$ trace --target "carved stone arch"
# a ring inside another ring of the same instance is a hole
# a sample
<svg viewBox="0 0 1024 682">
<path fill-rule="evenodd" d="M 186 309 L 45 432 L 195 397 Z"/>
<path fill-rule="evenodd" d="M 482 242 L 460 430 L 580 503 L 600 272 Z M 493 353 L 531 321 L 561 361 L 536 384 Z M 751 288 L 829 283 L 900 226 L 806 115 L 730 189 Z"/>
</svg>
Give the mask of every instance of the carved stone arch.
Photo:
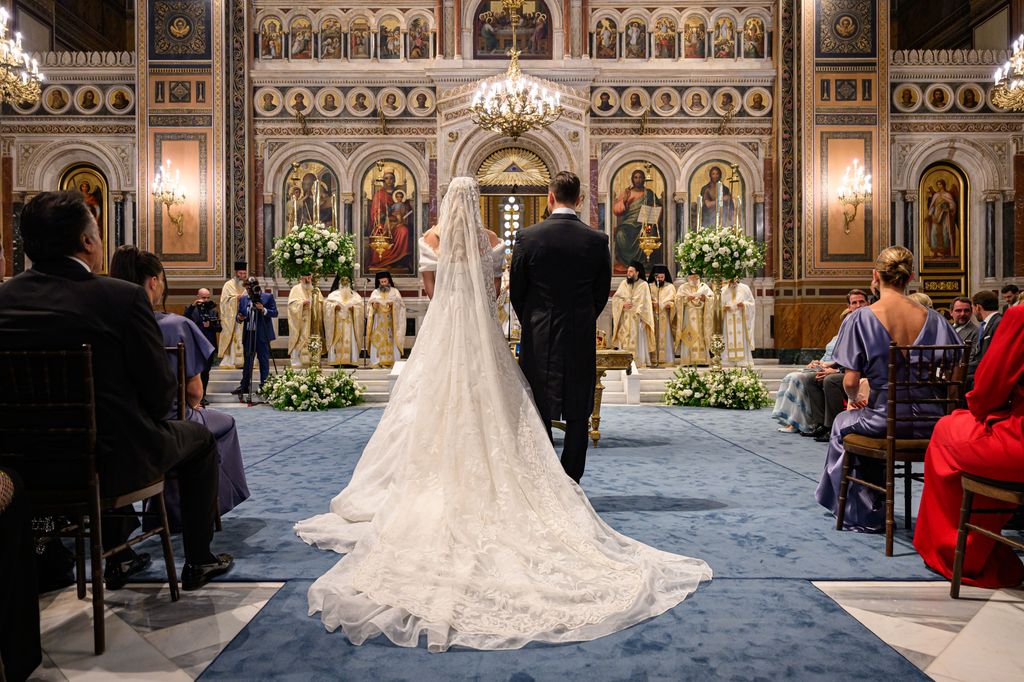
<svg viewBox="0 0 1024 682">
<path fill-rule="evenodd" d="M 681 191 L 683 181 L 679 176 L 679 162 L 676 156 L 666 147 L 659 145 L 654 145 L 647 147 L 634 147 L 628 144 L 618 146 L 607 155 L 601 158 L 597 184 L 599 191 L 599 197 L 604 197 L 613 176 L 619 168 L 630 161 L 642 160 L 651 162 L 658 167 L 665 176 L 667 192 L 676 192 Z"/>
<path fill-rule="evenodd" d="M 303 11 L 299 11 L 287 18 L 287 22 L 286 29 L 289 34 L 291 33 L 292 27 L 295 21 L 299 19 L 305 19 L 310 22 L 310 24 L 314 31 L 317 30 L 318 23 L 311 14 Z"/>
<path fill-rule="evenodd" d="M 265 183 L 268 193 L 272 193 L 275 205 L 279 204 L 281 198 L 279 194 L 293 161 L 310 160 L 320 161 L 333 169 L 338 176 L 340 192 L 352 191 L 344 186 L 349 175 L 349 166 L 340 152 L 328 143 L 319 141 L 310 141 L 285 145 L 275 151 L 265 159 L 264 171 Z"/>
<path fill-rule="evenodd" d="M 553 60 L 559 60 L 565 52 L 565 47 L 567 39 L 564 26 L 564 18 L 562 14 L 563 6 L 559 0 L 544 0 L 550 14 L 549 21 L 549 28 Z M 472 59 L 473 53 L 473 30 L 475 17 L 482 12 L 484 7 L 489 7 L 490 0 L 470 0 L 462 4 L 462 20 L 461 53 L 465 59 Z"/>
<path fill-rule="evenodd" d="M 761 8 L 748 8 L 739 14 L 736 18 L 738 22 L 738 27 L 742 27 L 745 22 L 748 18 L 755 17 L 760 18 L 764 23 L 766 31 L 771 30 L 773 27 L 770 14 Z"/>
<path fill-rule="evenodd" d="M 404 16 L 406 23 L 403 27 L 404 28 L 410 24 L 417 18 L 421 18 L 425 20 L 430 31 L 434 31 L 437 27 L 433 13 L 428 12 L 422 9 L 415 9 L 408 12 Z"/>
<path fill-rule="evenodd" d="M 451 178 L 462 176 L 474 177 L 484 160 L 491 154 L 504 148 L 513 147 L 521 147 L 537 154 L 548 168 L 552 175 L 561 170 L 568 170 L 581 174 L 579 169 L 575 167 L 575 159 L 571 149 L 566 145 L 562 136 L 556 135 L 548 129 L 528 132 L 514 142 L 504 138 L 495 138 L 493 134 L 477 128 L 465 136 L 453 151 L 451 164 L 448 169 L 448 174 L 444 181 L 445 187 Z M 567 159 L 571 166 L 565 169 L 565 163 L 559 164 L 556 159 Z"/>
<path fill-rule="evenodd" d="M 415 207 L 416 225 L 422 230 L 427 226 L 421 224 L 423 203 L 429 201 L 429 173 L 424 159 L 414 154 L 413 150 L 401 142 L 384 143 L 367 143 L 349 158 L 347 176 L 344 180 L 343 191 L 352 193 L 353 197 L 352 232 L 356 238 L 357 244 L 360 254 L 362 247 L 362 227 L 365 223 L 363 212 L 362 182 L 365 176 L 378 159 L 392 159 L 406 166 L 413 175 L 417 189 L 417 202 Z M 414 259 L 417 251 L 413 246 Z"/>
<path fill-rule="evenodd" d="M 955 164 L 964 170 L 977 192 L 1002 189 L 1000 179 L 1001 174 L 994 170 L 998 168 L 1001 162 L 988 146 L 963 139 L 954 139 L 946 144 L 937 145 L 934 139 L 920 140 L 903 163 L 902 173 L 892 181 L 892 190 L 916 191 L 921 176 L 927 167 L 937 161 L 945 161 Z"/>
<path fill-rule="evenodd" d="M 622 13 L 622 20 L 624 23 L 634 19 L 642 19 L 646 26 L 651 27 L 652 13 L 642 8 L 631 8 Z"/>
<path fill-rule="evenodd" d="M 52 190 L 57 188 L 60 176 L 71 166 L 81 163 L 90 163 L 102 172 L 106 178 L 111 194 L 128 190 L 135 184 L 128 181 L 128 170 L 122 167 L 115 153 L 105 145 L 83 141 L 70 142 L 63 141 L 52 143 L 34 156 L 25 174 L 26 182 L 25 190 Z"/>
<path fill-rule="evenodd" d="M 621 13 L 613 9 L 607 8 L 595 11 L 591 16 L 590 29 L 591 32 L 597 30 L 600 22 L 604 19 L 610 19 L 615 23 L 617 31 L 621 32 L 622 28 L 623 17 Z"/>
<path fill-rule="evenodd" d="M 650 25 L 653 27 L 660 18 L 668 18 L 675 22 L 678 28 L 681 24 L 681 13 L 677 10 L 666 8 L 661 8 L 649 13 L 650 21 Z"/>
<path fill-rule="evenodd" d="M 689 180 L 698 167 L 706 161 L 717 156 L 731 157 L 735 159 L 745 183 L 747 198 L 743 207 L 743 223 L 748 235 L 753 236 L 754 222 L 754 205 L 753 196 L 758 194 L 763 195 L 764 191 L 763 165 L 760 159 L 748 149 L 738 144 L 727 142 L 712 142 L 707 144 L 703 143 L 694 147 L 681 157 L 679 165 L 682 187 L 680 191 L 687 192 Z M 687 204 L 692 204 L 695 198 L 687 196 Z"/>
<path fill-rule="evenodd" d="M 376 20 L 373 12 L 367 10 L 359 9 L 346 14 L 342 29 L 346 32 L 350 31 L 351 25 L 361 19 L 366 21 L 371 31 L 376 31 Z"/>
<path fill-rule="evenodd" d="M 391 9 L 389 8 L 380 10 L 375 16 L 375 28 L 379 31 L 380 23 L 387 19 L 394 19 L 398 21 L 402 32 L 407 31 L 406 15 L 396 9 Z"/>
<path fill-rule="evenodd" d="M 699 8 L 693 8 L 682 11 L 680 21 L 683 25 L 689 18 L 693 17 L 698 18 L 704 21 L 706 26 L 707 27 L 711 20 L 711 14 L 706 10 Z"/>
<path fill-rule="evenodd" d="M 318 22 L 315 26 L 315 29 L 318 33 L 321 32 L 322 27 L 326 20 L 331 19 L 337 20 L 342 31 L 346 30 L 346 19 L 343 13 L 334 9 L 328 9 L 318 14 Z"/>
<path fill-rule="evenodd" d="M 263 21 L 268 18 L 273 18 L 278 20 L 284 28 L 288 27 L 279 10 L 275 8 L 270 9 L 264 9 L 257 12 L 255 18 L 255 26 L 257 33 L 261 29 Z"/>
</svg>

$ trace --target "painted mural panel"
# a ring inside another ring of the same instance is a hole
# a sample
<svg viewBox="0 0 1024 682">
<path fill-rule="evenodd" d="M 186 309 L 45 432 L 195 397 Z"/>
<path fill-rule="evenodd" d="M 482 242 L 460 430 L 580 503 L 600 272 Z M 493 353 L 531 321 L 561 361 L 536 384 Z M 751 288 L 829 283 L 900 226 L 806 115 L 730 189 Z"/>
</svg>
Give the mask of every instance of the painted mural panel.
<svg viewBox="0 0 1024 682">
<path fill-rule="evenodd" d="M 312 160 L 305 160 L 293 164 L 292 171 L 285 179 L 284 195 L 287 199 L 286 214 L 288 227 L 297 224 L 305 224 L 320 222 L 329 227 L 338 228 L 338 199 L 337 195 L 338 183 L 336 174 L 325 164 Z"/>
<path fill-rule="evenodd" d="M 474 21 L 473 48 L 474 59 L 505 59 L 508 51 L 511 47 L 513 30 L 509 15 L 504 10 L 500 1 L 494 0 L 486 0 L 479 4 Z M 552 45 L 550 25 L 551 12 L 544 0 L 525 0 L 520 15 L 520 22 L 515 29 L 517 48 L 522 51 L 520 59 L 552 59 Z"/>
<path fill-rule="evenodd" d="M 654 58 L 675 59 L 677 55 L 677 44 L 676 40 L 677 32 L 677 26 L 675 21 L 667 16 L 656 19 L 654 32 L 653 36 L 654 40 Z"/>
<path fill-rule="evenodd" d="M 279 59 L 283 58 L 284 33 L 281 20 L 276 17 L 267 17 L 262 21 L 260 29 L 260 55 L 261 59 Z"/>
<path fill-rule="evenodd" d="M 96 219 L 99 228 L 102 241 L 109 254 L 111 247 L 109 240 L 109 192 L 106 178 L 99 169 L 91 164 L 77 164 L 68 168 L 60 175 L 59 188 L 64 191 L 72 190 L 80 192 L 85 196 L 86 203 Z M 105 258 L 102 271 L 106 272 L 107 263 Z"/>
<path fill-rule="evenodd" d="M 921 178 L 919 186 L 920 208 L 920 233 L 918 242 L 921 246 L 921 272 L 949 271 L 961 271 L 964 265 L 965 238 L 968 232 L 970 196 L 967 177 L 958 166 L 944 161 L 927 167 Z"/>
<path fill-rule="evenodd" d="M 693 171 L 688 183 L 688 192 L 692 202 L 691 225 L 699 229 L 719 226 L 734 226 L 745 204 L 746 194 L 745 183 L 732 161 L 719 158 L 704 162 Z"/>
<path fill-rule="evenodd" d="M 665 264 L 665 245 L 669 240 L 665 232 L 666 218 L 664 209 L 665 203 L 666 182 L 663 173 L 650 162 L 638 160 L 626 163 L 618 169 L 612 178 L 610 190 L 613 251 L 613 270 L 615 274 L 624 275 L 630 263 L 636 261 L 643 263 L 649 272 L 651 264 Z M 640 249 L 639 238 L 643 232 L 656 230 L 662 236 L 662 246 L 647 257 Z"/>
<path fill-rule="evenodd" d="M 370 168 L 364 176 L 362 186 L 363 229 L 362 233 L 363 263 L 369 264 L 364 270 L 371 273 L 386 270 L 394 274 L 410 274 L 414 272 L 414 246 L 419 234 L 417 220 L 417 189 L 415 180 L 410 170 L 401 162 L 388 160 Z M 372 235 L 382 235 L 388 238 L 390 246 L 379 254 L 370 248 L 369 242 Z"/>
<path fill-rule="evenodd" d="M 151 39 L 149 43 L 149 60 L 209 60 L 211 56 L 211 0 L 152 0 L 149 11 Z"/>
<path fill-rule="evenodd" d="M 691 17 L 685 20 L 683 32 L 683 49 L 685 58 L 704 59 L 706 55 L 707 31 L 707 26 L 703 18 L 697 17 Z"/>
</svg>

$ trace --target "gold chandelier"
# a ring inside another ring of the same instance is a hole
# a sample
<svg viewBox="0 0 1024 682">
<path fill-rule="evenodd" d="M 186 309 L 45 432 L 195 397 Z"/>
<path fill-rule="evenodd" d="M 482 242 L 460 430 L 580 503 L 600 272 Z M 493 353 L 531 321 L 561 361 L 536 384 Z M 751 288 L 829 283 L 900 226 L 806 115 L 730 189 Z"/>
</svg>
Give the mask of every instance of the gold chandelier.
<svg viewBox="0 0 1024 682">
<path fill-rule="evenodd" d="M 1010 59 L 1001 67 L 996 70 L 994 77 L 995 85 L 992 95 L 992 100 L 995 105 L 1004 109 L 1016 111 L 1024 111 L 1024 35 L 1020 35 L 1012 45 Z"/>
<path fill-rule="evenodd" d="M 38 61 L 30 57 L 22 48 L 22 35 L 16 32 L 11 38 L 8 27 L 9 16 L 5 8 L 0 7 L 0 103 L 17 104 L 31 104 L 38 100 L 41 92 L 41 82 L 45 77 L 38 71 Z"/>
<path fill-rule="evenodd" d="M 506 73 L 481 81 L 470 106 L 474 123 L 482 128 L 515 139 L 528 131 L 545 127 L 557 120 L 563 112 L 559 93 L 549 94 L 544 82 L 522 74 L 518 60 L 520 52 L 517 48 L 516 35 L 524 0 L 501 0 L 502 8 L 509 17 L 509 22 L 512 29 L 512 46 L 509 52 L 510 62 Z"/>
</svg>

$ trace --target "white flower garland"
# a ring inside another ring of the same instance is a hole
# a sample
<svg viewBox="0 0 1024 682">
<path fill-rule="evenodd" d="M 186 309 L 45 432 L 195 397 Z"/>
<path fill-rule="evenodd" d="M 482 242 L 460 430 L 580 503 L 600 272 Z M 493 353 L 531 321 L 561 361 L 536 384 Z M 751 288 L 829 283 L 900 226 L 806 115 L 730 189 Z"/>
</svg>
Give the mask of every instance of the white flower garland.
<svg viewBox="0 0 1024 682">
<path fill-rule="evenodd" d="M 345 407 L 362 403 L 365 387 L 355 381 L 350 374 L 339 371 L 326 375 L 317 366 L 306 370 L 297 370 L 287 367 L 283 373 L 271 376 L 263 385 L 262 393 L 264 397 L 274 408 L 285 411 L 319 411 L 328 409 Z"/>
<path fill-rule="evenodd" d="M 770 406 L 772 404 L 769 393 L 761 377 L 751 368 L 727 368 L 720 370 L 712 370 L 702 373 L 691 367 L 680 367 L 673 378 L 666 385 L 664 401 L 671 405 L 751 410 Z"/>
</svg>

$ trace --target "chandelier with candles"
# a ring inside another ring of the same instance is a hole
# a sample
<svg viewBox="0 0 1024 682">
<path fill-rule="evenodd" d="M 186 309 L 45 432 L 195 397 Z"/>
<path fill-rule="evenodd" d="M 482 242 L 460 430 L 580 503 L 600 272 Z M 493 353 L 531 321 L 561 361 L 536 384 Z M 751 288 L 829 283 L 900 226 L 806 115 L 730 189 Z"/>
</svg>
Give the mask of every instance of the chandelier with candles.
<svg viewBox="0 0 1024 682">
<path fill-rule="evenodd" d="M 38 62 L 22 49 L 22 37 L 20 33 L 11 34 L 8 25 L 9 14 L 5 8 L 0 7 L 0 103 L 29 105 L 40 99 L 41 83 L 45 76 L 38 70 Z"/>
<path fill-rule="evenodd" d="M 994 77 L 995 85 L 992 95 L 992 101 L 996 106 L 1013 111 L 1024 111 L 1024 35 L 1020 35 L 1012 44 L 1010 58 L 1004 65 L 996 70 Z"/>
<path fill-rule="evenodd" d="M 517 48 L 516 35 L 524 0 L 501 0 L 503 11 L 508 15 L 512 33 L 512 45 L 509 51 L 510 63 L 505 74 L 492 77 L 481 81 L 470 106 L 474 123 L 482 128 L 514 139 L 531 130 L 546 127 L 558 119 L 563 112 L 559 93 L 550 94 L 547 87 L 548 83 L 521 73 L 518 60 L 520 52 Z"/>
</svg>

